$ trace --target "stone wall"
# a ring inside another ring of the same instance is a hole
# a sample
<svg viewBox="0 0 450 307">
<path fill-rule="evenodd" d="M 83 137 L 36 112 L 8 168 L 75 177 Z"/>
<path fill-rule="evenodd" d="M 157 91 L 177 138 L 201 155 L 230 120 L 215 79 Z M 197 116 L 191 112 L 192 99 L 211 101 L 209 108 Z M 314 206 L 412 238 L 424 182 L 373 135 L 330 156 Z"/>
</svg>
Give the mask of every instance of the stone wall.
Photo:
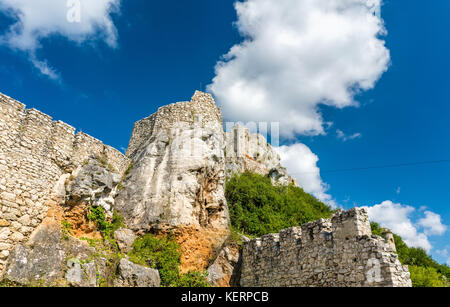
<svg viewBox="0 0 450 307">
<path fill-rule="evenodd" d="M 4 268 L 5 262 L 11 250 L 15 244 L 25 241 L 31 233 L 41 222 L 47 212 L 50 195 L 55 184 L 63 174 L 72 172 L 92 155 L 102 156 L 118 172 L 123 173 L 130 163 L 129 159 L 116 150 L 104 144 L 100 141 L 83 133 L 75 134 L 75 128 L 60 121 L 53 121 L 51 117 L 34 109 L 26 109 L 25 105 L 5 95 L 0 94 L 0 273 Z"/>
<path fill-rule="evenodd" d="M 164 106 L 158 109 L 158 111 L 152 115 L 135 123 L 131 139 L 127 150 L 126 155 L 133 158 L 150 139 L 154 131 L 159 131 L 163 129 L 170 129 L 177 123 L 182 122 L 190 124 L 199 124 L 203 126 L 210 124 L 214 125 L 218 123 L 222 124 L 222 114 L 220 108 L 217 107 L 211 95 L 200 91 L 196 91 L 190 102 L 180 102 Z"/>
<path fill-rule="evenodd" d="M 356 208 L 349 211 L 336 213 L 331 219 L 318 221 L 297 227 L 284 230 L 278 234 L 267 235 L 246 243 L 243 250 L 243 258 L 241 281 L 241 286 L 247 287 L 282 286 L 352 287 L 364 286 L 411 287 L 411 282 L 408 267 L 401 265 L 391 245 L 385 239 L 372 235 L 367 213 L 365 209 Z"/>
</svg>

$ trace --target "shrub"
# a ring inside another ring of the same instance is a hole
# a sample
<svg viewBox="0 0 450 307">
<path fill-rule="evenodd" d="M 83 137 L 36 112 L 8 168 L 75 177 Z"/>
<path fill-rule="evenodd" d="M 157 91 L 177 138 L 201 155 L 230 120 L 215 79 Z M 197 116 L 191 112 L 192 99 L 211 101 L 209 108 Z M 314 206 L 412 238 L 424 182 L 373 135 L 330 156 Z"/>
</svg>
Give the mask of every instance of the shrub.
<svg viewBox="0 0 450 307">
<path fill-rule="evenodd" d="M 123 218 L 114 211 L 113 216 L 111 223 L 107 221 L 105 212 L 103 208 L 99 206 L 98 207 L 90 206 L 90 212 L 87 217 L 90 220 L 95 222 L 98 229 L 104 237 L 109 238 L 113 238 L 114 232 L 119 228 L 124 226 Z"/>
<path fill-rule="evenodd" d="M 131 261 L 137 264 L 153 268 L 159 270 L 161 281 L 161 285 L 167 287 L 204 287 L 208 285 L 205 273 L 199 272 L 190 272 L 186 274 L 181 274 L 179 268 L 181 261 L 181 255 L 180 246 L 177 244 L 172 236 L 162 237 L 159 238 L 149 234 L 148 234 L 134 241 L 133 250 L 128 254 L 130 261 Z"/>
<path fill-rule="evenodd" d="M 287 186 L 276 186 L 272 185 L 270 178 L 252 173 L 246 173 L 234 176 L 227 182 L 226 189 L 226 196 L 229 206 L 231 222 L 233 227 L 238 231 L 245 234 L 257 236 L 261 236 L 270 233 L 276 233 L 283 229 L 296 226 L 322 218 L 327 218 L 331 216 L 332 212 L 331 208 L 305 192 L 300 188 L 293 185 Z"/>
<path fill-rule="evenodd" d="M 415 266 L 411 265 L 413 266 L 409 266 L 409 270 L 410 270 L 413 287 L 448 287 L 449 285 L 446 279 L 443 275 L 439 274 L 435 268 L 429 267 Z"/>
<path fill-rule="evenodd" d="M 207 272 L 199 272 L 193 271 L 186 274 L 181 275 L 178 281 L 177 287 L 210 287 L 209 283 L 207 281 Z"/>
</svg>

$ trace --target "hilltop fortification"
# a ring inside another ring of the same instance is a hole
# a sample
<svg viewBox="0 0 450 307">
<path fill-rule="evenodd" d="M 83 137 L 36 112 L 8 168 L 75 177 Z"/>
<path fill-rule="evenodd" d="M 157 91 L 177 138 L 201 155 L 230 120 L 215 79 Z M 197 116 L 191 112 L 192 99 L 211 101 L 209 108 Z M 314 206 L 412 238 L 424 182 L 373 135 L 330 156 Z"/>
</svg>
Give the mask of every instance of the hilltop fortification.
<svg viewBox="0 0 450 307">
<path fill-rule="evenodd" d="M 197 91 L 190 101 L 171 104 L 135 124 L 126 155 L 81 132 L 77 133 L 74 128 L 34 109 L 26 109 L 25 105 L 0 93 L 0 277 L 24 285 L 35 284 L 73 286 L 160 286 L 159 271 L 133 263 L 125 256 L 132 248 L 136 238 L 149 233 L 157 236 L 171 234 L 181 247 L 181 272 L 208 270 L 210 284 L 224 286 L 411 286 L 408 270 L 398 261 L 391 238 L 385 239 L 372 235 L 366 211 L 359 209 L 336 213 L 330 220 L 321 220 L 246 242 L 242 250 L 230 237 L 228 206 L 225 196 L 226 177 L 247 171 L 269 176 L 274 184 L 297 184 L 281 165 L 279 157 L 264 137 L 238 126 L 225 133 L 223 129 L 222 115 L 211 95 Z M 115 218 L 122 221 L 119 228 L 108 234 L 108 227 L 98 228 Z M 117 244 L 108 244 L 113 237 Z M 124 258 L 117 258 L 119 249 Z"/>
</svg>

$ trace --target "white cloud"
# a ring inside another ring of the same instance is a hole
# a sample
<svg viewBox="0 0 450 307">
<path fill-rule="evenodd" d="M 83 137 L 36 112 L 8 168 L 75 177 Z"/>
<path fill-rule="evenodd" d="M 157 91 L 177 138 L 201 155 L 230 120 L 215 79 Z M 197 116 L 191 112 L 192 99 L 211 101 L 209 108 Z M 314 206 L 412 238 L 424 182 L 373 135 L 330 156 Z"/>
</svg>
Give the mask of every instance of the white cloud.
<svg viewBox="0 0 450 307">
<path fill-rule="evenodd" d="M 337 205 L 330 195 L 326 193 L 329 188 L 328 185 L 323 182 L 320 175 L 320 170 L 317 166 L 318 158 L 306 145 L 299 143 L 288 146 L 283 146 L 276 148 L 277 151 L 280 155 L 282 165 L 287 168 L 289 174 L 297 179 L 301 187 L 307 192 L 313 195 L 322 201 L 334 207 Z"/>
<path fill-rule="evenodd" d="M 446 262 L 446 264 L 450 266 L 450 259 L 449 254 L 447 248 L 446 248 L 442 250 L 437 250 L 436 253 L 442 257 L 447 259 Z"/>
<path fill-rule="evenodd" d="M 76 1 L 54 0 L 0 0 L 0 10 L 4 13 L 13 18 L 15 21 L 4 34 L 0 39 L 0 43 L 13 49 L 25 52 L 29 55 L 31 61 L 40 72 L 52 79 L 56 79 L 60 76 L 46 62 L 36 58 L 36 51 L 42 47 L 41 41 L 53 35 L 59 35 L 78 44 L 88 41 L 101 39 L 105 41 L 109 46 L 113 48 L 117 47 L 117 31 L 111 19 L 110 14 L 118 11 L 120 4 L 120 0 L 82 0 Z M 80 10 L 80 22 L 69 22 L 68 13 L 77 3 L 81 3 Z"/>
<path fill-rule="evenodd" d="M 378 15 L 381 5 L 381 0 L 247 0 L 235 4 L 238 16 L 237 26 L 245 41 L 233 47 L 216 66 L 216 76 L 208 87 L 222 107 L 225 115 L 229 120 L 254 121 L 281 121 L 282 135 L 286 137 L 292 137 L 296 134 L 306 134 L 315 135 L 324 133 L 324 123 L 317 106 L 322 103 L 340 108 L 356 104 L 353 98 L 356 92 L 373 88 L 376 82 L 387 69 L 390 61 L 390 56 L 383 40 L 378 37 L 385 32 L 383 21 Z"/>
<path fill-rule="evenodd" d="M 441 217 L 441 216 L 437 214 L 430 211 L 424 211 L 425 217 L 419 220 L 418 223 L 421 226 L 425 228 L 425 233 L 429 235 L 441 235 L 445 233 L 447 228 L 447 226 L 442 224 Z"/>
<path fill-rule="evenodd" d="M 420 219 L 416 226 L 411 219 L 411 215 L 417 210 L 415 208 L 410 206 L 394 203 L 391 201 L 386 201 L 371 207 L 367 207 L 370 219 L 373 221 L 377 222 L 383 227 L 391 229 L 395 233 L 401 236 L 407 245 L 414 247 L 420 247 L 424 249 L 428 252 L 431 250 L 432 246 L 428 238 L 429 235 L 444 234 L 446 226 L 445 226 L 440 223 L 440 216 L 432 212 L 428 211 L 424 218 Z M 438 220 L 441 226 L 434 229 L 429 223 L 431 221 L 435 221 Z M 419 231 L 420 226 L 425 228 L 424 232 Z M 441 227 L 445 227 L 443 231 L 442 231 Z"/>
<path fill-rule="evenodd" d="M 360 133 L 355 133 L 351 135 L 347 135 L 341 130 L 337 130 L 337 137 L 345 142 L 345 141 L 357 139 L 362 137 L 362 134 Z"/>
</svg>

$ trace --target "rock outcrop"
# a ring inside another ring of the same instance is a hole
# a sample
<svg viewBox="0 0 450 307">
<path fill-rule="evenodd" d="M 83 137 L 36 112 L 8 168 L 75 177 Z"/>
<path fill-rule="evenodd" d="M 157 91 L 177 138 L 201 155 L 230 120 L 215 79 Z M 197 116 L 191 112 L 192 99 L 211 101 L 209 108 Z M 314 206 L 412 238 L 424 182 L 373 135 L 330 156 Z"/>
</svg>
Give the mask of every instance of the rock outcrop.
<svg viewBox="0 0 450 307">
<path fill-rule="evenodd" d="M 241 250 L 239 245 L 235 243 L 230 243 L 226 245 L 221 249 L 212 265 L 208 269 L 208 281 L 212 286 L 217 287 L 238 287 L 240 284 L 240 272 L 242 259 L 241 258 Z"/>
<path fill-rule="evenodd" d="M 220 246 L 227 235 L 229 219 L 227 203 L 224 195 L 225 181 L 224 137 L 221 112 L 210 95 L 196 92 L 190 102 L 182 102 L 163 107 L 150 117 L 136 123 L 127 153 L 133 161 L 133 166 L 123 182 L 123 186 L 116 200 L 116 208 L 124 218 L 129 228 L 139 232 L 166 232 L 173 231 L 185 252 L 183 256 L 183 270 L 204 269 L 215 246 Z M 187 233 L 195 234 L 195 240 L 186 237 Z"/>
<path fill-rule="evenodd" d="M 160 279 L 159 272 L 154 269 L 144 267 L 133 263 L 126 259 L 121 259 L 118 268 L 118 275 L 114 282 L 114 287 L 160 287 Z"/>
<path fill-rule="evenodd" d="M 76 259 L 76 262 L 84 261 L 88 260 L 90 256 L 96 252 L 94 248 L 88 246 L 87 244 L 72 237 L 66 239 L 65 241 L 62 237 L 61 229 L 53 225 L 40 225 L 33 234 L 27 244 L 18 244 L 12 251 L 8 261 L 8 267 L 4 277 L 8 280 L 24 285 L 54 285 L 61 286 L 66 285 L 64 273 L 67 269 L 67 258 Z M 73 274 L 69 274 L 70 283 L 74 283 L 76 279 Z M 77 279 L 78 286 L 82 286 L 87 285 L 81 279 Z M 92 276 L 87 283 L 92 285 Z M 74 269 L 72 264 L 70 269 Z"/>
<path fill-rule="evenodd" d="M 247 172 L 256 173 L 261 175 L 270 177 L 273 184 L 280 185 L 286 185 L 293 184 L 298 186 L 297 180 L 289 175 L 286 170 L 281 164 L 279 155 L 267 141 L 263 135 L 259 134 L 252 134 L 249 129 L 239 125 L 237 125 L 225 134 L 226 146 L 226 174 L 229 179 L 232 175 Z"/>
</svg>

